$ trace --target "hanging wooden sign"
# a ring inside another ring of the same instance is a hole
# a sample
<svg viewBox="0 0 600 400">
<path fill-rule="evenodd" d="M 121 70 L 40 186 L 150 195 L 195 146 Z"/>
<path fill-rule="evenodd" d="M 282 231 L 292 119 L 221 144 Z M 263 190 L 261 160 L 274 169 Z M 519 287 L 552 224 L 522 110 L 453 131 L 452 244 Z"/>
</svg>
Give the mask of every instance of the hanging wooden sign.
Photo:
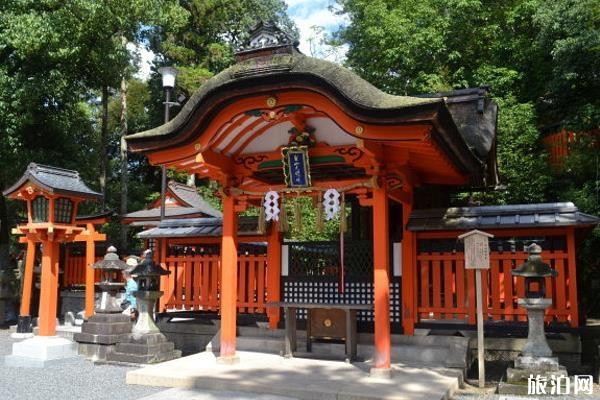
<svg viewBox="0 0 600 400">
<path fill-rule="evenodd" d="M 305 188 L 311 186 L 310 167 L 309 163 L 308 148 L 305 146 L 295 146 L 293 147 L 286 147 L 282 149 L 283 159 L 283 171 L 286 185 L 291 188 Z"/>
</svg>

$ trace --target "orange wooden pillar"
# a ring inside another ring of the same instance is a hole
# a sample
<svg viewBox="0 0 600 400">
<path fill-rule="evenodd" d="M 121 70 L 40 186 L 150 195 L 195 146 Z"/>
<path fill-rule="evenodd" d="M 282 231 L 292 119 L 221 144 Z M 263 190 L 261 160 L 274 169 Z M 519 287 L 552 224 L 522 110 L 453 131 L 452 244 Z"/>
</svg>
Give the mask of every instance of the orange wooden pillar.
<svg viewBox="0 0 600 400">
<path fill-rule="evenodd" d="M 569 277 L 568 282 L 568 296 L 571 321 L 571 327 L 577 327 L 579 326 L 577 280 L 576 257 L 575 234 L 575 229 L 571 227 L 567 229 L 567 242 L 568 264 Z"/>
<path fill-rule="evenodd" d="M 231 195 L 223 195 L 222 201 L 223 205 L 223 228 L 221 252 L 221 274 L 220 297 L 221 328 L 220 337 L 220 359 L 224 362 L 231 362 L 235 361 L 236 347 L 237 281 L 237 216 L 235 206 L 235 198 Z"/>
<path fill-rule="evenodd" d="M 27 245 L 25 265 L 23 275 L 23 280 L 22 295 L 20 309 L 20 316 L 31 316 L 31 301 L 33 285 L 33 273 L 36 251 L 36 243 L 28 238 Z"/>
<path fill-rule="evenodd" d="M 55 336 L 56 332 L 57 300 L 58 292 L 58 265 L 59 243 L 52 241 L 43 241 L 41 281 L 40 303 L 39 314 L 39 336 Z"/>
<path fill-rule="evenodd" d="M 282 235 L 278 228 L 277 223 L 271 223 L 271 231 L 268 238 L 267 249 L 267 300 L 270 302 L 276 302 L 280 301 L 281 261 L 282 254 L 281 251 L 281 241 Z M 280 320 L 280 315 L 279 308 L 268 308 L 267 312 L 269 320 L 269 325 L 270 329 L 277 329 L 277 326 Z"/>
<path fill-rule="evenodd" d="M 159 312 L 165 312 L 167 305 L 169 299 L 172 294 L 169 290 L 169 280 L 177 278 L 171 274 L 160 276 L 160 289 L 163 293 L 159 299 Z M 166 265 L 167 249 L 167 238 L 160 238 L 156 240 L 159 242 L 155 244 L 158 248 L 158 259 L 154 260 L 160 263 L 162 268 L 169 270 Z"/>
<path fill-rule="evenodd" d="M 86 255 L 85 286 L 85 318 L 88 319 L 94 315 L 95 303 L 95 272 L 93 265 L 95 262 L 95 244 L 94 237 L 95 229 L 94 224 L 88 223 L 86 227 L 87 231 L 86 246 Z"/>
<path fill-rule="evenodd" d="M 406 335 L 413 335 L 414 331 L 416 304 L 416 292 L 415 288 L 416 278 L 416 261 L 415 257 L 416 245 L 416 239 L 415 234 L 407 229 L 408 220 L 413 208 L 412 199 L 412 190 L 410 196 L 411 201 L 402 203 L 402 224 L 403 228 L 402 249 L 402 308 L 401 308 L 403 332 Z"/>
<path fill-rule="evenodd" d="M 372 189 L 372 196 L 373 220 L 373 244 L 374 266 L 374 329 L 375 347 L 373 363 L 373 368 L 380 370 L 389 370 L 391 361 L 390 356 L 390 344 L 391 340 L 390 325 L 390 316 L 389 307 L 390 301 L 389 286 L 390 282 L 389 273 L 390 262 L 389 261 L 389 250 L 390 252 L 389 240 L 388 217 L 389 217 L 387 191 L 385 187 Z"/>
</svg>

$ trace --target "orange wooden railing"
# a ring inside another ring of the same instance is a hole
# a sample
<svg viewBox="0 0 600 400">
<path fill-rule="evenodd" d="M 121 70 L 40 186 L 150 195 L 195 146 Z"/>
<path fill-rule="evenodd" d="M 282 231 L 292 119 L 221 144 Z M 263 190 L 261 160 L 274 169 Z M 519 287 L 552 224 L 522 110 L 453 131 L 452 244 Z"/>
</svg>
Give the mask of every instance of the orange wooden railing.
<svg viewBox="0 0 600 400">
<path fill-rule="evenodd" d="M 417 255 L 418 286 L 417 303 L 417 312 L 420 320 L 464 320 L 472 324 L 476 323 L 475 279 L 474 270 L 464 270 L 464 252 L 446 253 L 421 253 Z M 490 252 L 491 268 L 482 273 L 484 316 L 489 320 L 526 321 L 526 311 L 517 305 L 517 299 L 524 297 L 524 279 L 511 276 L 510 271 L 524 262 L 527 258 L 527 252 Z M 553 299 L 553 304 L 546 314 L 546 321 L 568 322 L 572 326 L 577 326 L 578 320 L 577 315 L 575 278 L 570 282 L 575 273 L 574 266 L 570 266 L 567 253 L 563 251 L 543 251 L 542 256 L 544 261 L 550 264 L 559 273 L 555 279 L 546 278 L 546 297 Z"/>
<path fill-rule="evenodd" d="M 167 294 L 166 308 L 171 309 L 202 310 L 217 311 L 219 307 L 220 255 L 192 255 L 188 256 L 166 256 L 166 268 L 171 272 L 164 281 L 165 286 L 163 289 Z M 267 265 L 267 255 L 239 255 L 238 260 L 238 299 L 237 304 L 239 312 L 250 313 L 265 313 Z"/>
<path fill-rule="evenodd" d="M 569 155 L 570 145 L 576 139 L 576 134 L 564 129 L 560 131 L 544 137 L 543 142 L 549 154 L 549 160 L 551 165 L 555 168 L 561 168 L 564 164 L 565 158 Z"/>
<path fill-rule="evenodd" d="M 85 281 L 86 259 L 85 255 L 77 255 L 71 254 L 71 250 L 67 250 L 65 254 L 64 261 L 62 279 L 62 286 L 65 287 L 76 285 L 84 285 Z M 100 279 L 100 270 L 95 270 L 95 279 L 97 283 Z M 96 257 L 96 261 L 97 261 L 103 257 Z"/>
</svg>

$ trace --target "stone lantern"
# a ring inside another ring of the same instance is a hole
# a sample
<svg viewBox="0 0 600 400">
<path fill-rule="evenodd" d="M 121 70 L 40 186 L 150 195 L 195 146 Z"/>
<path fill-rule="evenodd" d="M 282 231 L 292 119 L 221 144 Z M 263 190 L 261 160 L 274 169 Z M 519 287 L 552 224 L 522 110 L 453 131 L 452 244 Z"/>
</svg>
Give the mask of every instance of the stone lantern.
<svg viewBox="0 0 600 400">
<path fill-rule="evenodd" d="M 134 333 L 146 333 L 159 332 L 159 328 L 155 325 L 153 315 L 155 302 L 163 293 L 160 289 L 160 277 L 170 273 L 152 260 L 153 255 L 151 250 L 147 250 L 143 261 L 135 268 L 130 273 L 137 278 L 138 290 L 134 293 L 137 303 L 139 315 L 137 322 L 132 331 Z"/>
<path fill-rule="evenodd" d="M 527 394 L 527 384 L 530 376 L 538 376 L 557 379 L 560 377 L 565 378 L 567 374 L 566 368 L 558 364 L 558 357 L 552 357 L 552 352 L 545 337 L 544 320 L 545 310 L 552 305 L 552 298 L 545 298 L 545 278 L 557 276 L 557 271 L 553 270 L 548 264 L 543 262 L 541 256 L 542 248 L 534 243 L 528 247 L 529 256 L 526 262 L 512 271 L 512 275 L 525 279 L 525 298 L 518 299 L 518 304 L 527 310 L 528 320 L 528 337 L 520 356 L 514 361 L 514 368 L 507 368 L 507 383 L 499 384 L 499 394 Z"/>
<path fill-rule="evenodd" d="M 95 284 L 100 290 L 102 294 L 101 300 L 99 305 L 96 309 L 96 313 L 121 313 L 121 308 L 117 298 L 117 293 L 124 288 L 125 284 L 122 280 L 122 271 L 129 267 L 126 263 L 120 260 L 116 252 L 116 248 L 110 245 L 104 258 L 93 265 L 93 268 L 101 271 L 101 281 Z"/>
<path fill-rule="evenodd" d="M 130 266 L 119 259 L 116 248 L 111 245 L 103 259 L 93 264 L 93 268 L 101 271 L 101 280 L 94 285 L 102 292 L 100 302 L 96 304 L 95 314 L 82 325 L 81 333 L 74 334 L 74 340 L 78 342 L 78 354 L 95 361 L 106 359 L 106 355 L 114 348 L 115 344 L 124 339 L 131 330 L 131 324 L 130 317 L 123 314 L 116 294 L 125 286 L 122 280 L 122 271 Z"/>
<path fill-rule="evenodd" d="M 155 363 L 170 360 L 181 356 L 181 352 L 174 349 L 174 343 L 168 341 L 156 325 L 153 317 L 155 302 L 163 293 L 160 289 L 160 276 L 170 273 L 153 260 L 152 250 L 146 250 L 143 261 L 136 266 L 131 272 L 138 284 L 138 290 L 134 292 L 139 314 L 137 322 L 133 328 L 131 334 L 127 335 L 126 339 L 116 345 L 115 350 L 106 356 L 108 361 L 123 363 Z"/>
</svg>

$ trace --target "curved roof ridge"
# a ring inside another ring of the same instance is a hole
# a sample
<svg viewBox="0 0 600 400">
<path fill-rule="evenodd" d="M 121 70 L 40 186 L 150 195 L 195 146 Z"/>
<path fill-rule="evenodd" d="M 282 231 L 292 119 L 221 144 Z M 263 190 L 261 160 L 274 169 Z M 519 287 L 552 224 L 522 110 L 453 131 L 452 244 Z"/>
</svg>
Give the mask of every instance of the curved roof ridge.
<svg viewBox="0 0 600 400">
<path fill-rule="evenodd" d="M 88 187 L 81 178 L 78 171 L 51 166 L 39 164 L 32 162 L 28 166 L 25 172 L 16 183 L 3 191 L 3 196 L 9 196 L 29 181 L 50 193 L 54 193 L 90 199 L 100 199 L 103 197 L 101 193 L 96 192 Z"/>
<path fill-rule="evenodd" d="M 313 75 L 323 79 L 334 86 L 351 101 L 366 108 L 394 110 L 426 104 L 444 103 L 443 98 L 427 98 L 392 95 L 381 90 L 352 71 L 342 66 L 329 61 L 310 57 L 296 51 L 288 55 L 276 55 L 268 62 L 271 71 L 265 68 L 257 69 L 261 74 L 266 75 L 285 73 Z M 149 137 L 163 136 L 180 129 L 188 120 L 199 104 L 209 93 L 230 82 L 257 77 L 258 73 L 250 73 L 256 66 L 256 60 L 249 59 L 234 64 L 207 80 L 192 96 L 175 117 L 167 123 L 158 127 L 125 136 L 127 140 L 132 140 Z"/>
</svg>

